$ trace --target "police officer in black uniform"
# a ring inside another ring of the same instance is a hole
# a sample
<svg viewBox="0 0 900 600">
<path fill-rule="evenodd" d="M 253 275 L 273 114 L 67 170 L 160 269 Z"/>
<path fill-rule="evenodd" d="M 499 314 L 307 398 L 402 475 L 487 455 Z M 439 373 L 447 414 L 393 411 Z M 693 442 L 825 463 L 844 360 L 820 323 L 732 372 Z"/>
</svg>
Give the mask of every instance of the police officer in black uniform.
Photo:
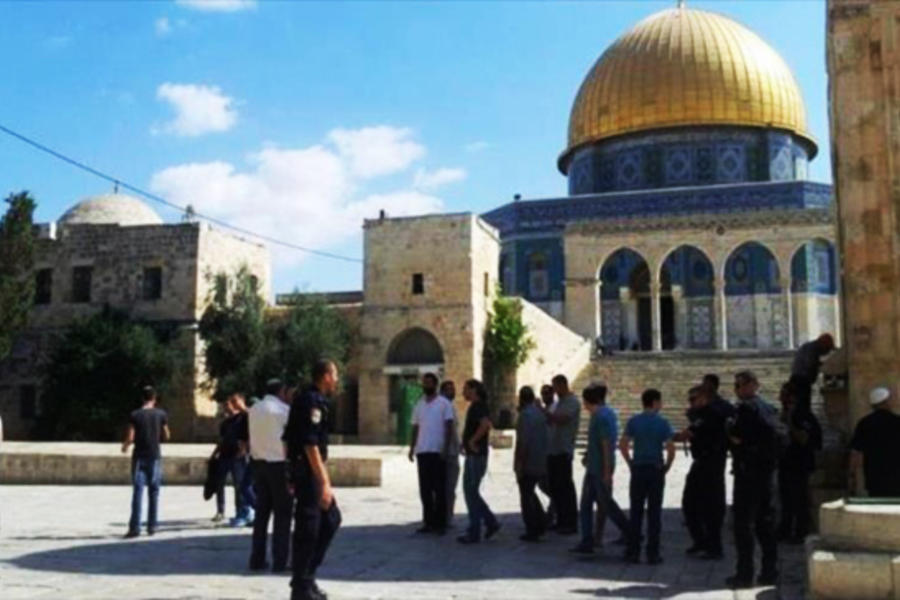
<svg viewBox="0 0 900 600">
<path fill-rule="evenodd" d="M 689 442 L 693 461 L 686 480 L 682 501 L 684 518 L 693 542 L 687 553 L 711 560 L 720 560 L 723 556 L 721 531 L 725 513 L 724 497 L 725 493 L 724 464 L 727 454 L 727 442 L 724 416 L 711 403 L 711 392 L 703 386 L 696 386 L 689 391 L 690 408 L 687 413 L 689 426 L 675 437 Z"/>
<path fill-rule="evenodd" d="M 735 417 L 727 430 L 733 458 L 734 483 L 733 500 L 735 545 L 737 552 L 736 573 L 725 581 L 733 588 L 752 587 L 754 570 L 754 542 L 751 527 L 755 530 L 762 554 L 760 574 L 757 579 L 758 585 L 774 585 L 777 581 L 777 548 L 774 525 L 773 487 L 777 453 L 776 410 L 757 395 L 759 385 L 753 372 L 745 371 L 735 375 L 735 390 L 738 400 Z"/>
<path fill-rule="evenodd" d="M 325 396 L 335 393 L 338 379 L 337 367 L 332 361 L 320 360 L 313 368 L 313 384 L 298 394 L 293 403 L 283 438 L 287 445 L 289 461 L 289 486 L 293 488 L 296 500 L 293 545 L 293 575 L 291 581 L 291 600 L 322 600 L 328 598 L 315 582 L 315 574 L 341 522 L 341 514 L 336 503 L 325 463 L 328 451 L 328 403 Z"/>
</svg>

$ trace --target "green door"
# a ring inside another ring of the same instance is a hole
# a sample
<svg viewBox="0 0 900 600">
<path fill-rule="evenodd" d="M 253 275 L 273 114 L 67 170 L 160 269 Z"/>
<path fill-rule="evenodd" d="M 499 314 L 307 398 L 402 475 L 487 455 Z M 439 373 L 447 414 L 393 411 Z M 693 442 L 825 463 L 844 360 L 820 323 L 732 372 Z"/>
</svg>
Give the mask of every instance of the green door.
<svg viewBox="0 0 900 600">
<path fill-rule="evenodd" d="M 403 382 L 400 386 L 399 391 L 399 398 L 397 414 L 397 444 L 408 445 L 411 439 L 411 424 L 412 414 L 415 406 L 422 395 L 422 388 L 415 380 Z"/>
</svg>

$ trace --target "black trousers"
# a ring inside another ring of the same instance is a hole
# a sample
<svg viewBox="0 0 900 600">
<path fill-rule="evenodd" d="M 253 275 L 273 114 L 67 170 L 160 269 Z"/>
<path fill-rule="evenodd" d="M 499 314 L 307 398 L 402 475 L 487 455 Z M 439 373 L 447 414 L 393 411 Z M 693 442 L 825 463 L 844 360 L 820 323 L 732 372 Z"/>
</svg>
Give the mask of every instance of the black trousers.
<svg viewBox="0 0 900 600">
<path fill-rule="evenodd" d="M 682 499 L 682 507 L 683 515 L 694 545 L 714 553 L 722 553 L 721 532 L 726 510 L 725 499 L 725 486 L 724 459 L 714 458 L 694 459 L 687 476 Z"/>
<path fill-rule="evenodd" d="M 557 526 L 563 530 L 577 530 L 578 521 L 577 500 L 577 494 L 573 478 L 572 465 L 573 456 L 565 452 L 564 454 L 549 455 L 547 459 L 548 467 L 548 478 L 553 504 L 557 512 Z"/>
<path fill-rule="evenodd" d="M 542 535 L 546 529 L 546 515 L 540 500 L 537 495 L 535 489 L 538 484 L 539 478 L 533 476 L 523 475 L 517 478 L 520 498 L 520 505 L 523 521 L 525 525 L 527 535 Z"/>
<path fill-rule="evenodd" d="M 273 568 L 278 569 L 286 568 L 289 553 L 292 500 L 287 488 L 285 468 L 285 462 L 253 461 L 254 488 L 256 493 L 256 515 L 254 521 L 250 567 L 259 568 L 266 564 L 266 549 L 270 516 L 274 518 L 272 548 Z"/>
<path fill-rule="evenodd" d="M 419 488 L 423 512 L 423 521 L 425 526 L 430 529 L 437 530 L 444 530 L 447 524 L 446 461 L 439 453 L 421 453 L 416 456 L 417 464 Z"/>
<path fill-rule="evenodd" d="M 797 537 L 804 538 L 808 535 L 810 526 L 809 472 L 806 468 L 781 465 L 778 471 L 778 485 L 781 508 L 780 519 L 778 527 L 778 534 L 785 538 Z"/>
<path fill-rule="evenodd" d="M 342 521 L 342 515 L 334 500 L 326 511 L 320 505 L 321 489 L 316 482 L 308 481 L 298 483 L 294 518 L 293 555 L 291 588 L 299 592 L 308 590 L 315 579 L 315 575 Z"/>
<path fill-rule="evenodd" d="M 774 526 L 773 485 L 774 474 L 773 469 L 765 468 L 747 469 L 736 466 L 733 495 L 734 533 L 737 556 L 736 575 L 747 580 L 753 577 L 754 559 L 754 531 L 762 553 L 761 569 L 763 573 L 774 573 L 777 567 L 777 547 Z"/>
<path fill-rule="evenodd" d="M 628 551 L 629 555 L 635 556 L 639 555 L 644 512 L 646 505 L 647 519 L 647 537 L 646 554 L 651 557 L 659 556 L 661 527 L 662 505 L 665 483 L 665 474 L 661 466 L 653 465 L 634 465 L 631 470 L 630 491 L 630 517 L 631 535 Z"/>
</svg>

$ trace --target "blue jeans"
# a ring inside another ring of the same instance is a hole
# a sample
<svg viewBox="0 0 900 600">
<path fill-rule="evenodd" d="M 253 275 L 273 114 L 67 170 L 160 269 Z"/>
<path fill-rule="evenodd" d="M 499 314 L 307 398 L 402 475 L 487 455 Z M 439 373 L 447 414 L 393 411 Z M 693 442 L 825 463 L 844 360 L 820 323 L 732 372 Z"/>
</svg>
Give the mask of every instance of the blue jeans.
<svg viewBox="0 0 900 600">
<path fill-rule="evenodd" d="M 609 488 L 602 480 L 602 476 L 592 474 L 586 471 L 584 475 L 579 513 L 583 546 L 594 546 L 594 529 L 593 508 L 595 503 L 599 505 L 608 518 L 615 524 L 626 539 L 630 539 L 630 526 L 626 516 L 613 497 Z"/>
<path fill-rule="evenodd" d="M 129 532 L 139 532 L 144 488 L 147 487 L 149 503 L 148 509 L 147 528 L 148 532 L 156 532 L 158 521 L 158 503 L 159 493 L 162 481 L 162 475 L 161 458 L 151 459 L 133 458 L 132 463 L 132 475 L 133 491 Z"/>
<path fill-rule="evenodd" d="M 468 535 L 476 540 L 481 538 L 481 525 L 483 521 L 486 527 L 492 528 L 497 526 L 498 521 L 485 501 L 481 496 L 479 490 L 480 484 L 487 470 L 487 456 L 465 456 L 463 479 L 463 490 L 469 516 L 469 522 Z"/>
<path fill-rule="evenodd" d="M 645 507 L 647 514 L 647 542 L 646 551 L 648 556 L 653 557 L 659 556 L 660 547 L 661 513 L 665 483 L 665 473 L 661 465 L 633 465 L 631 469 L 630 492 L 630 518 L 633 535 L 627 552 L 633 556 L 639 555 L 641 534 Z"/>
<path fill-rule="evenodd" d="M 255 507 L 255 494 L 253 490 L 252 477 L 250 471 L 250 465 L 246 456 L 232 459 L 226 459 L 220 458 L 218 462 L 222 487 L 216 492 L 217 512 L 224 514 L 225 510 L 225 494 L 224 490 L 227 473 L 231 474 L 234 489 L 236 518 L 248 518 L 250 510 Z"/>
</svg>

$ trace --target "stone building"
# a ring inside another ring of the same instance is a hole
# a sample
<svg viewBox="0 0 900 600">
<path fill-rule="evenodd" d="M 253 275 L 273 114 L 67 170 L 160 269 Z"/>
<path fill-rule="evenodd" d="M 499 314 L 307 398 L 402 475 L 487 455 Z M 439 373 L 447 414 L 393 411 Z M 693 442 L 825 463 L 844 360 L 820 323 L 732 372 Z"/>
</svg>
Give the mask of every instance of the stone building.
<svg viewBox="0 0 900 600">
<path fill-rule="evenodd" d="M 569 197 L 512 202 L 483 216 L 499 230 L 502 239 L 501 276 L 505 292 L 528 298 L 577 332 L 612 350 L 670 350 L 789 349 L 825 331 L 839 331 L 831 186 L 807 181 L 807 166 L 819 149 L 807 129 L 805 106 L 796 80 L 780 56 L 754 33 L 725 16 L 680 6 L 647 17 L 606 49 L 584 79 L 571 109 L 567 146 L 557 164 L 568 180 Z"/>
<path fill-rule="evenodd" d="M 569 374 L 580 385 L 594 376 L 608 380 L 623 417 L 635 410 L 644 385 L 662 386 L 673 420 L 684 418 L 678 398 L 712 366 L 726 377 L 740 368 L 757 368 L 770 396 L 787 377 L 792 349 L 825 331 L 841 335 L 831 186 L 807 181 L 808 165 L 819 149 L 807 129 L 806 112 L 798 85 L 784 60 L 757 35 L 725 16 L 679 6 L 647 17 L 607 48 L 584 79 L 571 110 L 567 145 L 556 164 L 568 180 L 568 197 L 515 201 L 481 215 L 442 215 L 366 222 L 365 231 L 365 278 L 360 310 L 359 379 L 359 435 L 365 441 L 392 440 L 405 415 L 396 412 L 403 382 L 430 369 L 456 380 L 479 376 L 489 294 L 495 280 L 505 294 L 524 299 L 524 314 L 538 349 L 517 374 L 517 383 L 541 384 L 557 371 Z M 591 349 L 601 347 L 604 357 L 591 356 Z"/>
<path fill-rule="evenodd" d="M 84 198 L 65 213 L 56 223 L 40 224 L 35 263 L 36 295 L 28 329 L 15 345 L 11 356 L 0 365 L 0 408 L 7 437 L 25 438 L 40 409 L 39 369 L 42 359 L 63 329 L 75 319 L 91 316 L 106 306 L 126 312 L 136 320 L 178 331 L 177 342 L 184 347 L 195 369 L 188 380 L 179 382 L 170 398 L 161 399 L 170 413 L 173 438 L 184 441 L 207 438 L 215 431 L 213 422 L 218 406 L 199 388 L 205 375 L 196 327 L 210 290 L 207 273 L 232 272 L 244 263 L 259 280 L 261 293 L 268 297 L 270 288 L 269 259 L 267 248 L 199 223 L 164 224 L 158 215 L 140 200 L 120 193 Z"/>
</svg>

